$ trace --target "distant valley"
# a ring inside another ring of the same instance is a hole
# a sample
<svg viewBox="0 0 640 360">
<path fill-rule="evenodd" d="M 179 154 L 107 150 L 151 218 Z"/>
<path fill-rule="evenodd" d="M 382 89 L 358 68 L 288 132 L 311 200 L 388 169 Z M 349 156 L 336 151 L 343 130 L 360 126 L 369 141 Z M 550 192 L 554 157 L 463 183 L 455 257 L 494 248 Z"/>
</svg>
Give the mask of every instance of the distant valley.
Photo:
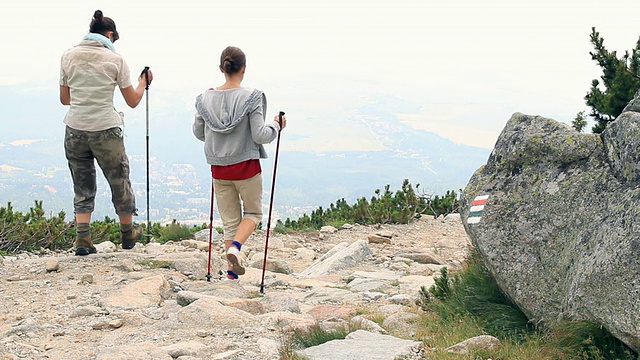
<svg viewBox="0 0 640 360">
<path fill-rule="evenodd" d="M 283 132 L 277 172 L 274 214 L 276 218 L 296 217 L 319 206 L 325 207 L 343 197 L 351 204 L 359 197 L 371 197 L 375 189 L 390 185 L 392 191 L 397 190 L 405 178 L 431 194 L 442 194 L 448 190 L 458 190 L 464 187 L 475 170 L 486 162 L 490 150 L 458 144 L 427 131 L 415 130 L 401 123 L 394 115 L 390 101 L 368 102 L 332 112 L 333 122 L 357 128 L 363 138 L 374 139 L 380 149 L 356 151 L 318 151 L 312 147 L 306 150 L 299 145 L 292 149 L 286 145 L 293 143 L 332 141 L 349 142 L 354 137 L 341 137 L 340 133 L 301 128 Z M 57 93 L 44 89 L 25 89 L 17 87 L 0 87 L 3 129 L 0 135 L 0 207 L 11 201 L 17 210 L 26 211 L 34 200 L 43 200 L 46 211 L 56 213 L 63 210 L 71 217 L 73 192 L 62 144 L 64 129 L 62 121 L 66 109 L 57 103 Z M 154 108 L 150 146 L 150 217 L 152 221 L 208 222 L 210 195 L 210 172 L 205 162 L 201 143 L 194 138 L 191 132 L 192 111 L 172 104 Z M 137 117 L 125 118 L 125 140 L 132 167 L 132 178 L 139 208 L 139 221 L 146 219 L 145 124 L 137 109 Z M 94 220 L 114 215 L 108 187 L 99 170 L 97 205 Z M 275 142 L 267 147 L 271 158 L 262 161 L 264 181 L 265 216 L 267 211 L 272 176 Z M 320 125 L 332 126 L 326 121 Z"/>
</svg>

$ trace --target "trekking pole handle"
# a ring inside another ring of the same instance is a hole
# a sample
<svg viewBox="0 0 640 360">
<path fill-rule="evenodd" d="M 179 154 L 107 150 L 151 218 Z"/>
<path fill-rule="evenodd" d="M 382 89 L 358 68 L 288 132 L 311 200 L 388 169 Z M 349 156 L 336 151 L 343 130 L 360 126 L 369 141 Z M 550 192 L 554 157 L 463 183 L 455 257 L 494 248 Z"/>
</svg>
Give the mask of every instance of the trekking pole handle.
<svg viewBox="0 0 640 360">
<path fill-rule="evenodd" d="M 140 77 L 144 76 L 145 77 L 146 85 L 145 89 L 148 90 L 150 84 L 149 79 L 147 75 L 148 71 L 150 68 L 149 66 L 145 66 L 141 73 Z"/>
<path fill-rule="evenodd" d="M 285 112 L 284 111 L 280 111 L 279 114 L 279 124 L 282 129 L 282 123 L 283 117 L 285 114 Z"/>
</svg>

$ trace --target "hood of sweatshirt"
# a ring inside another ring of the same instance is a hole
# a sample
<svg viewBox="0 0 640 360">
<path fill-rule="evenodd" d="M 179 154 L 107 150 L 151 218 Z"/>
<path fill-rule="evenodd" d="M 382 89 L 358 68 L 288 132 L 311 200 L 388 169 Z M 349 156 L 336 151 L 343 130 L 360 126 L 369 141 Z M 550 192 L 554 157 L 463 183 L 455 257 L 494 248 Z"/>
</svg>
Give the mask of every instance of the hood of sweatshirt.
<svg viewBox="0 0 640 360">
<path fill-rule="evenodd" d="M 263 105 L 266 115 L 266 98 L 261 90 L 246 88 L 242 87 L 233 89 L 219 90 L 209 90 L 197 96 L 195 106 L 197 111 L 203 118 L 206 124 L 212 131 L 220 133 L 229 133 L 249 114 L 256 109 L 259 105 Z"/>
</svg>

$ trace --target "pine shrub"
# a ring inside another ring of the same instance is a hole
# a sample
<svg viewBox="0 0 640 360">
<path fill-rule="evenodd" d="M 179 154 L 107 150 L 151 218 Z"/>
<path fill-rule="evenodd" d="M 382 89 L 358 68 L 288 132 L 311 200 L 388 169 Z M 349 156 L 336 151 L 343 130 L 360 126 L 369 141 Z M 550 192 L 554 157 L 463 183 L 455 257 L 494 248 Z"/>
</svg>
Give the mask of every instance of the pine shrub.
<svg viewBox="0 0 640 360">
<path fill-rule="evenodd" d="M 362 197 L 358 199 L 351 205 L 343 198 L 333 203 L 326 209 L 320 207 L 312 211 L 310 215 L 304 214 L 296 220 L 288 218 L 283 222 L 279 220 L 276 227 L 283 227 L 288 229 L 306 231 L 319 229 L 323 226 L 328 225 L 336 226 L 336 224 L 355 223 L 367 225 L 376 224 L 407 224 L 413 219 L 423 215 L 437 216 L 458 211 L 459 203 L 458 194 L 450 189 L 444 196 L 432 196 L 419 192 L 419 184 L 414 187 L 410 184 L 409 180 L 405 179 L 400 190 L 392 192 L 388 184 L 382 189 L 376 189 L 373 196 L 369 199 Z"/>
</svg>

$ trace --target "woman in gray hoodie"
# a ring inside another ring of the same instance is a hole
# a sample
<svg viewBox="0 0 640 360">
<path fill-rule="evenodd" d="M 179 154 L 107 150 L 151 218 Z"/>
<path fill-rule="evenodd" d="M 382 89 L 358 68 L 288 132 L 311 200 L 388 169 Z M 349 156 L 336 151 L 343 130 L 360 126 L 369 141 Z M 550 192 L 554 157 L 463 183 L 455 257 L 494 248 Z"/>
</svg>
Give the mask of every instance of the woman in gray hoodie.
<svg viewBox="0 0 640 360">
<path fill-rule="evenodd" d="M 226 80 L 222 86 L 210 89 L 197 96 L 195 105 L 197 110 L 193 127 L 194 134 L 199 140 L 204 141 L 204 150 L 207 161 L 211 168 L 218 208 L 223 224 L 226 255 L 228 266 L 227 278 L 235 279 L 246 272 L 239 259 L 240 249 L 262 220 L 262 180 L 260 160 L 268 157 L 263 145 L 272 142 L 277 136 L 278 132 L 286 126 L 286 116 L 282 117 L 281 124 L 277 114 L 272 123 L 266 123 L 266 97 L 262 91 L 241 86 L 246 67 L 246 57 L 240 48 L 229 46 L 221 54 L 219 67 Z"/>
</svg>

